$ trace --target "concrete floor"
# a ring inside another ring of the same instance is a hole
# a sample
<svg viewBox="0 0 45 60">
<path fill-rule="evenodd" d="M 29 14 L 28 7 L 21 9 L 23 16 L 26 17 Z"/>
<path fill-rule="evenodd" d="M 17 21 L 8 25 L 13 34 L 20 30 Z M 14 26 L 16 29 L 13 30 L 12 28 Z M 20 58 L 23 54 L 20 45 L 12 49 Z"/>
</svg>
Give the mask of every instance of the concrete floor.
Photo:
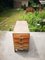
<svg viewBox="0 0 45 60">
<path fill-rule="evenodd" d="M 45 32 L 30 32 L 31 36 L 30 40 L 30 44 L 29 51 L 27 52 L 14 52 L 13 40 L 12 35 L 13 32 L 5 31 L 0 31 L 0 60 L 17 60 L 15 59 L 20 60 L 45 60 Z"/>
</svg>

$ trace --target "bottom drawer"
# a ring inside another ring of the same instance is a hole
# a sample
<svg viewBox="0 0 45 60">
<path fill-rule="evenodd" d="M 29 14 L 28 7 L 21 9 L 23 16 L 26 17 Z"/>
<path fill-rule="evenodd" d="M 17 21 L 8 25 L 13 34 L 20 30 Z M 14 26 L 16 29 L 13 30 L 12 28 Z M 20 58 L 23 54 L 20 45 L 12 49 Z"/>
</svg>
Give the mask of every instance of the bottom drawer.
<svg viewBox="0 0 45 60">
<path fill-rule="evenodd" d="M 21 49 L 19 50 L 27 49 L 30 47 L 28 46 L 14 46 L 15 49 Z"/>
</svg>

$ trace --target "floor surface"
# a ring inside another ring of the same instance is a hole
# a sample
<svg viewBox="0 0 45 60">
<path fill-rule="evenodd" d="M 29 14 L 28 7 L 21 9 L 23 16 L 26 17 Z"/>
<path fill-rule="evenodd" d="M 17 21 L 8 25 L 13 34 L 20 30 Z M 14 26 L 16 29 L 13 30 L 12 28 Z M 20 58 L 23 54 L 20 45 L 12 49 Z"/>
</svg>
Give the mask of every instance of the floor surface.
<svg viewBox="0 0 45 60">
<path fill-rule="evenodd" d="M 12 33 L 14 32 L 4 31 L 0 31 L 0 60 L 17 60 L 15 59 L 20 60 L 45 60 L 45 32 L 30 32 L 31 37 L 30 38 L 30 42 L 29 51 L 27 52 L 22 51 L 24 52 L 14 52 L 13 40 Z"/>
</svg>

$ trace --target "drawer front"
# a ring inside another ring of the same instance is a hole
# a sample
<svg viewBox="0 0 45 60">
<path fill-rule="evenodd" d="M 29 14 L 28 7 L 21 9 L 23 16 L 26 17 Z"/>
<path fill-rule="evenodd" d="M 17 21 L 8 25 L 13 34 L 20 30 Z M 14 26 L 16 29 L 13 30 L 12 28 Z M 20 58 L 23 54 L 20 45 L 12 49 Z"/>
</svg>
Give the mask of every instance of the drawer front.
<svg viewBox="0 0 45 60">
<path fill-rule="evenodd" d="M 15 43 L 14 46 L 14 48 L 21 49 L 27 49 L 29 46 L 29 44 L 23 44 Z"/>
<path fill-rule="evenodd" d="M 21 34 L 17 33 L 13 33 L 13 38 L 21 38 L 21 39 L 25 38 L 29 38 L 30 36 L 30 34 L 26 33 L 21 33 L 23 34 L 19 33 Z"/>
<path fill-rule="evenodd" d="M 29 34 L 13 34 L 13 36 L 14 48 L 19 49 L 19 50 L 28 49 L 29 45 Z"/>
<path fill-rule="evenodd" d="M 20 49 L 28 49 L 30 47 L 26 46 L 16 46 L 13 48 Z"/>
<path fill-rule="evenodd" d="M 19 49 L 23 49 L 23 45 L 18 44 L 17 46 L 15 43 L 14 48 Z"/>
<path fill-rule="evenodd" d="M 29 43 L 29 39 L 24 39 L 26 38 L 22 39 L 14 39 L 14 42 L 17 43 Z"/>
</svg>

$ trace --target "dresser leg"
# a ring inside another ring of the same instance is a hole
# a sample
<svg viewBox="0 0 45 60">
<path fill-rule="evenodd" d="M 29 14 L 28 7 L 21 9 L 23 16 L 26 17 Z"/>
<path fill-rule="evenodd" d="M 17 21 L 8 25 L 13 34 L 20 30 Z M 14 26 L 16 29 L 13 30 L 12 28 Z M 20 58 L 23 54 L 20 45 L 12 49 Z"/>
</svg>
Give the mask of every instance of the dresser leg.
<svg viewBox="0 0 45 60">
<path fill-rule="evenodd" d="M 15 53 L 16 52 L 19 50 L 15 49 Z"/>
</svg>

